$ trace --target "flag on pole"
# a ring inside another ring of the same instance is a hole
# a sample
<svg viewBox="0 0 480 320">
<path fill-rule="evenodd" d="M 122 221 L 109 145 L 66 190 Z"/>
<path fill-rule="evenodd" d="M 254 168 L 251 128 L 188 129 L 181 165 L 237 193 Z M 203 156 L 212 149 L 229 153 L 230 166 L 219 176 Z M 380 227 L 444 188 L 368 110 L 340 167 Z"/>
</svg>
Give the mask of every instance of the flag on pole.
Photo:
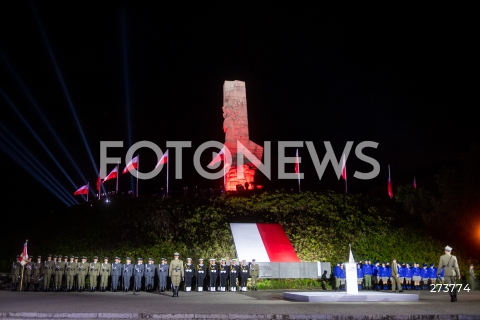
<svg viewBox="0 0 480 320">
<path fill-rule="evenodd" d="M 298 149 L 296 151 L 295 166 L 295 173 L 298 175 L 300 172 L 299 166 L 299 162 Z"/>
<path fill-rule="evenodd" d="M 27 247 L 27 242 L 25 242 L 22 253 L 21 252 L 20 258 L 20 262 L 22 265 L 23 267 L 27 262 L 28 258 Z"/>
<path fill-rule="evenodd" d="M 100 191 L 101 183 L 101 181 L 100 174 L 99 174 L 96 187 L 98 191 Z"/>
<path fill-rule="evenodd" d="M 346 163 L 345 154 L 343 155 L 342 170 L 342 177 L 345 181 L 347 178 L 346 167 Z"/>
<path fill-rule="evenodd" d="M 108 180 L 110 179 L 117 178 L 118 174 L 118 164 L 105 178 L 103 181 L 103 183 Z"/>
<path fill-rule="evenodd" d="M 77 195 L 88 194 L 88 189 L 89 189 L 88 185 L 89 184 L 85 185 L 80 188 L 76 191 L 75 191 L 74 195 Z"/>
<path fill-rule="evenodd" d="M 390 172 L 390 166 L 388 165 L 389 176 L 388 181 L 388 194 L 391 200 L 393 197 L 393 195 L 392 186 Z"/>
<path fill-rule="evenodd" d="M 416 181 L 416 177 L 414 175 L 413 184 L 414 189 L 418 188 L 417 187 Z"/>
<path fill-rule="evenodd" d="M 224 159 L 225 151 L 225 145 L 221 150 L 214 158 L 210 163 L 208 166 L 211 167 L 216 163 L 222 161 Z"/>
<path fill-rule="evenodd" d="M 167 150 L 160 159 L 158 163 L 157 164 L 154 169 L 156 169 L 162 164 L 168 163 L 168 150 Z"/>
<path fill-rule="evenodd" d="M 349 258 L 349 263 L 355 263 L 353 255 L 350 244 L 349 246 L 350 247 Z"/>
<path fill-rule="evenodd" d="M 134 157 L 127 165 L 123 171 L 122 174 L 124 174 L 128 172 L 133 169 L 137 169 L 138 167 L 138 156 L 136 157 Z"/>
</svg>

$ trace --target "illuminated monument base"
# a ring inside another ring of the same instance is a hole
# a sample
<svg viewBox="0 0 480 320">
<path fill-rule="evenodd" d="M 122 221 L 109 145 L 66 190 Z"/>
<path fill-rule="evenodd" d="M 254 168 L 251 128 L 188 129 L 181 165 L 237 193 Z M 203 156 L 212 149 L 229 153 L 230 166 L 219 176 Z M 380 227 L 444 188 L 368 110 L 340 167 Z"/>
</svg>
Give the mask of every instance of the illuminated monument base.
<svg viewBox="0 0 480 320">
<path fill-rule="evenodd" d="M 324 292 L 284 292 L 282 296 L 286 299 L 307 302 L 368 302 L 366 303 L 375 302 L 413 302 L 419 300 L 419 295 L 417 294 L 396 293 L 386 292 L 377 292 L 361 291 L 356 294 L 348 294 L 345 292 L 334 292 L 332 291 L 328 292 L 322 291 Z"/>
<path fill-rule="evenodd" d="M 245 190 L 247 186 L 249 190 L 254 188 L 254 179 L 255 169 L 250 167 L 249 165 L 244 165 L 244 176 L 242 179 L 237 172 L 237 167 L 233 167 L 226 173 L 226 177 L 225 182 L 226 180 L 225 190 L 230 191 L 237 190 L 237 186 L 242 186 Z"/>
</svg>

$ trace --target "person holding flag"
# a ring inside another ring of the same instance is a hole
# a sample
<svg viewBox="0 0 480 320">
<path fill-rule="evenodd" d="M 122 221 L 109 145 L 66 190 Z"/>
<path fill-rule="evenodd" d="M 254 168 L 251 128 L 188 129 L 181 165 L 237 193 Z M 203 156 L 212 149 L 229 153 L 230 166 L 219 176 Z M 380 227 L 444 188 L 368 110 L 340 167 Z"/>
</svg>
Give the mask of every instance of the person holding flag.
<svg viewBox="0 0 480 320">
<path fill-rule="evenodd" d="M 18 255 L 17 254 L 16 259 L 12 264 L 11 274 L 12 282 L 11 290 L 13 291 L 17 291 L 19 282 L 20 274 L 22 268 L 22 264 L 20 262 L 20 255 Z"/>
<path fill-rule="evenodd" d="M 34 263 L 31 260 L 31 256 L 28 256 L 27 262 L 24 266 L 24 282 L 25 288 L 24 286 L 23 291 L 29 291 L 31 281 L 33 266 Z"/>
</svg>

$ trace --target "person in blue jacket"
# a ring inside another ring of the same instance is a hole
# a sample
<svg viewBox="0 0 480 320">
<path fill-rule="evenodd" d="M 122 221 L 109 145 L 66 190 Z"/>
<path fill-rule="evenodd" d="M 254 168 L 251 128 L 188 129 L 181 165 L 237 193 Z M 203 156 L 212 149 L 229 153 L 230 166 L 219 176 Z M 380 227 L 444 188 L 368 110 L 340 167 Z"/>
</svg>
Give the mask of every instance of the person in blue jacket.
<svg viewBox="0 0 480 320">
<path fill-rule="evenodd" d="M 437 278 L 436 276 L 437 272 L 437 268 L 434 267 L 434 263 L 430 263 L 430 265 L 428 269 L 429 273 L 430 284 L 431 284 L 435 285 L 436 283 Z"/>
<path fill-rule="evenodd" d="M 411 263 L 407 263 L 406 266 L 406 273 L 405 277 L 406 283 L 406 288 L 407 290 L 411 290 L 412 288 L 411 284 L 413 272 L 413 268 L 411 267 Z"/>
<path fill-rule="evenodd" d="M 407 268 L 406 269 L 406 264 L 407 263 L 403 262 L 400 264 L 399 262 L 399 269 L 398 273 L 400 278 L 400 280 L 402 284 L 402 290 L 406 290 L 406 286 L 405 284 Z"/>
<path fill-rule="evenodd" d="M 364 278 L 364 289 L 367 290 L 372 290 L 372 282 L 373 268 L 371 264 L 369 259 L 367 259 L 362 267 L 362 270 Z"/>
<path fill-rule="evenodd" d="M 357 264 L 357 279 L 358 289 L 359 291 L 362 290 L 362 283 L 364 276 L 362 266 L 359 262 L 359 264 Z"/>
<path fill-rule="evenodd" d="M 345 285 L 346 281 L 346 269 L 345 271 L 344 266 L 343 262 L 340 266 L 339 274 L 340 286 L 340 290 L 342 291 L 346 291 Z"/>
<path fill-rule="evenodd" d="M 386 263 L 384 262 L 382 262 L 382 264 L 380 268 L 379 269 L 379 276 L 382 281 L 383 290 L 388 290 L 388 283 L 387 285 L 388 279 L 388 271 L 386 267 Z"/>
<path fill-rule="evenodd" d="M 419 267 L 419 263 L 415 262 L 414 263 L 413 271 L 412 275 L 412 279 L 414 283 L 414 290 L 420 290 L 420 282 L 422 278 L 421 275 L 421 270 Z"/>
<path fill-rule="evenodd" d="M 335 287 L 334 291 L 339 291 L 340 283 L 340 267 L 341 263 L 339 261 L 334 268 L 333 272 L 335 280 Z"/>
<path fill-rule="evenodd" d="M 424 290 L 428 290 L 428 286 L 429 274 L 428 267 L 427 263 L 423 263 L 423 267 L 422 267 L 420 275 L 421 275 L 422 279 L 423 285 L 422 289 Z"/>
<path fill-rule="evenodd" d="M 372 278 L 376 292 L 380 290 L 380 285 L 379 283 L 381 275 L 379 274 L 380 268 L 379 261 L 377 260 L 374 265 L 373 268 L 373 274 Z"/>
</svg>

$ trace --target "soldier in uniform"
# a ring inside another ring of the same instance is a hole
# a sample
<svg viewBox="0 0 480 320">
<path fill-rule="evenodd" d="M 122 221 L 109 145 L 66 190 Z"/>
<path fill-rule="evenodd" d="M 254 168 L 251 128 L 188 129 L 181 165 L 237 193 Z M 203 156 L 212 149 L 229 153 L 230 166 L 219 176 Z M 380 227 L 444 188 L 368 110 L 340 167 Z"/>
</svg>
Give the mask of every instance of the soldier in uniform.
<svg viewBox="0 0 480 320">
<path fill-rule="evenodd" d="M 34 287 L 34 292 L 37 292 L 39 288 L 39 281 L 43 274 L 43 264 L 41 260 L 42 257 L 40 256 L 37 257 L 37 262 L 33 264 L 33 271 L 32 271 Z"/>
<path fill-rule="evenodd" d="M 66 292 L 67 286 L 67 279 L 66 268 L 69 258 L 68 256 L 64 256 L 64 277 L 63 277 L 64 279 L 62 283 L 62 285 L 65 289 Z"/>
<path fill-rule="evenodd" d="M 192 280 L 195 273 L 195 267 L 192 263 L 192 259 L 191 258 L 187 258 L 187 263 L 186 263 L 184 268 L 185 276 L 185 291 L 191 291 L 192 284 Z"/>
<path fill-rule="evenodd" d="M 77 265 L 77 269 L 74 276 L 73 289 L 73 290 L 77 291 L 78 289 L 78 267 L 79 263 L 78 259 L 80 259 L 76 256 L 75 255 L 74 260 L 75 264 Z"/>
<path fill-rule="evenodd" d="M 70 256 L 70 261 L 66 263 L 65 269 L 66 279 L 66 290 L 67 292 L 71 292 L 74 284 L 74 279 L 77 273 L 78 269 L 78 263 L 74 262 L 74 256 Z"/>
<path fill-rule="evenodd" d="M 218 267 L 216 263 L 214 258 L 211 258 L 210 261 L 209 268 L 208 266 L 209 285 L 208 291 L 214 292 L 215 290 L 216 292 L 216 285 L 218 274 Z"/>
<path fill-rule="evenodd" d="M 54 262 L 54 264 L 55 270 L 54 268 L 55 277 L 54 279 L 55 283 L 54 292 L 58 292 L 62 290 L 62 282 L 65 271 L 65 265 L 63 261 L 62 260 L 61 255 L 59 255 L 56 262 Z"/>
<path fill-rule="evenodd" d="M 250 271 L 251 283 L 253 290 L 257 291 L 257 279 L 259 278 L 260 274 L 260 266 L 257 264 L 255 259 L 252 259 L 252 262 L 250 266 Z"/>
<path fill-rule="evenodd" d="M 53 287 L 52 291 L 55 292 L 56 292 L 55 285 L 55 276 L 56 272 L 57 258 L 59 256 L 55 255 L 52 258 L 54 267 L 53 268 L 52 274 L 51 277 L 51 283 Z"/>
<path fill-rule="evenodd" d="M 124 264 L 122 270 L 123 270 L 122 274 L 123 282 L 124 292 L 128 292 L 129 290 L 130 285 L 131 281 L 131 278 L 133 274 L 133 269 L 134 267 L 132 263 L 131 265 L 131 259 L 130 257 L 126 257 L 126 264 Z"/>
<path fill-rule="evenodd" d="M 112 264 L 108 263 L 108 257 L 104 257 L 104 261 L 100 266 L 100 274 L 101 278 L 100 289 L 101 292 L 105 292 L 107 287 L 108 287 L 108 279 L 111 273 L 111 265 Z"/>
<path fill-rule="evenodd" d="M 170 276 L 173 288 L 173 293 L 172 297 L 178 297 L 178 293 L 181 280 L 184 278 L 184 270 L 183 261 L 179 259 L 179 253 L 174 253 L 174 259 L 171 261 L 169 271 L 169 276 Z"/>
<path fill-rule="evenodd" d="M 471 290 L 475 290 L 476 284 L 476 278 L 474 269 L 474 265 L 472 263 L 469 268 L 469 280 L 470 288 Z"/>
<path fill-rule="evenodd" d="M 203 263 L 204 258 L 200 258 L 196 270 L 197 292 L 201 292 L 203 291 L 205 275 L 205 266 Z"/>
<path fill-rule="evenodd" d="M 140 256 L 138 259 L 137 257 L 137 265 L 134 266 L 134 271 L 133 269 L 134 277 L 134 288 L 135 292 L 139 292 L 141 290 L 142 284 L 142 279 L 144 275 L 145 270 L 145 266 L 143 264 L 143 260 Z"/>
<path fill-rule="evenodd" d="M 18 255 L 17 254 L 16 259 L 12 264 L 11 275 L 12 281 L 12 285 L 11 289 L 12 291 L 16 291 L 18 286 L 20 275 L 21 270 L 22 266 L 20 262 L 19 263 L 20 256 Z"/>
<path fill-rule="evenodd" d="M 115 257 L 115 261 L 114 262 L 111 266 L 111 288 L 113 292 L 117 292 L 120 276 L 122 275 L 122 266 L 120 262 L 120 258 L 119 257 Z"/>
<path fill-rule="evenodd" d="M 34 264 L 31 260 L 31 256 L 29 256 L 27 260 L 27 262 L 24 267 L 24 282 L 25 284 L 24 291 L 29 291 L 31 280 L 32 272 L 33 268 L 33 264 Z"/>
<path fill-rule="evenodd" d="M 100 275 L 100 264 L 98 261 L 98 256 L 94 256 L 93 259 L 93 263 L 92 261 L 89 265 L 88 271 L 90 282 L 90 292 L 95 292 L 97 285 L 98 276 Z"/>
<path fill-rule="evenodd" d="M 445 248 L 445 254 L 440 257 L 437 270 L 437 278 L 440 274 L 442 269 L 444 269 L 444 280 L 445 284 L 456 284 L 456 279 L 460 280 L 461 276 L 458 264 L 457 257 L 451 254 L 452 248 L 447 245 Z M 449 287 L 449 293 L 451 298 L 451 302 L 457 301 L 457 296 L 456 285 L 451 289 Z"/>
<path fill-rule="evenodd" d="M 148 263 L 145 267 L 145 290 L 148 291 L 152 291 L 154 287 L 154 279 L 156 271 L 156 266 L 155 266 L 153 258 L 148 258 Z"/>
<path fill-rule="evenodd" d="M 52 276 L 54 268 L 54 263 L 52 260 L 52 256 L 53 255 L 49 254 L 46 261 L 44 261 L 43 269 L 44 285 L 44 292 L 48 292 L 49 291 L 50 283 Z"/>
<path fill-rule="evenodd" d="M 239 272 L 240 272 L 239 276 L 240 280 L 240 292 L 246 292 L 247 290 L 247 284 L 249 276 L 249 268 L 245 259 L 243 259 L 241 264 L 239 268 Z"/>
<path fill-rule="evenodd" d="M 161 258 L 161 264 L 158 265 L 157 270 L 157 274 L 159 281 L 159 291 L 161 292 L 165 292 L 167 285 L 167 277 L 169 274 L 169 264 L 168 266 L 167 261 L 165 258 Z"/>
<path fill-rule="evenodd" d="M 78 292 L 83 292 L 85 288 L 85 280 L 86 276 L 88 273 L 88 267 L 87 260 L 85 256 L 82 256 L 82 261 L 76 266 L 78 266 L 77 271 L 77 279 L 78 283 L 77 284 L 78 288 Z"/>
<path fill-rule="evenodd" d="M 239 272 L 238 271 L 238 266 L 236 265 L 236 261 L 237 260 L 233 259 L 230 261 L 229 272 L 229 287 L 231 292 L 235 292 L 237 288 L 236 282 L 237 282 Z"/>
<path fill-rule="evenodd" d="M 221 259 L 221 262 L 219 268 L 220 287 L 220 291 L 225 292 L 226 290 L 227 281 L 229 273 L 229 267 L 230 266 L 226 265 L 226 259 Z"/>
<path fill-rule="evenodd" d="M 396 293 L 401 292 L 403 292 L 402 285 L 402 281 L 401 283 L 399 272 L 399 268 L 395 257 L 393 259 L 391 267 L 391 278 L 392 288 L 392 292 Z"/>
</svg>

